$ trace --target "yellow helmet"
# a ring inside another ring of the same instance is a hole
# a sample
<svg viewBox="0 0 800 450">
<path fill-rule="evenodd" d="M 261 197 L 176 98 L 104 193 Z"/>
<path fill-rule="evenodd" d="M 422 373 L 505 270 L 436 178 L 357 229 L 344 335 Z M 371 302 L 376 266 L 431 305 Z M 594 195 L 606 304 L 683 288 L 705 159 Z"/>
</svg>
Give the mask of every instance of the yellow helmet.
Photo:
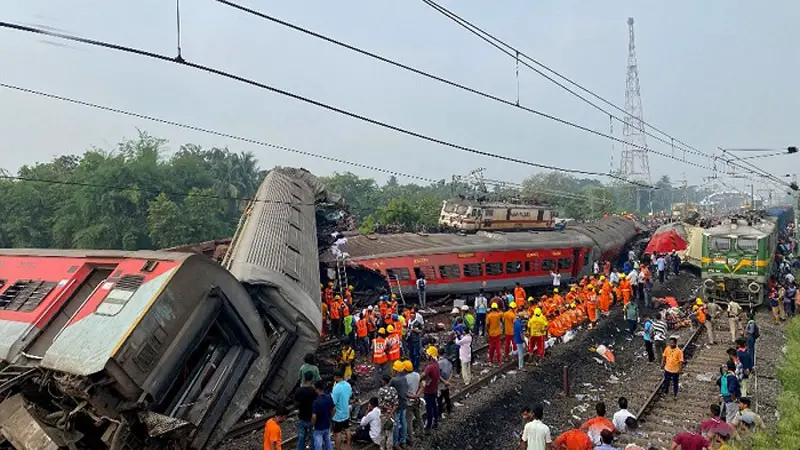
<svg viewBox="0 0 800 450">
<path fill-rule="evenodd" d="M 335 284 L 331 281 L 329 281 L 328 284 L 329 286 L 333 286 Z"/>
<path fill-rule="evenodd" d="M 392 293 L 394 294 L 391 294 L 391 298 L 394 299 L 398 298 L 397 297 L 396 294 Z"/>
<path fill-rule="evenodd" d="M 558 293 L 559 291 L 559 289 L 558 288 L 554 288 L 553 291 L 554 293 Z"/>
<path fill-rule="evenodd" d="M 516 306 L 517 306 L 515 302 L 511 302 L 509 305 L 510 308 L 516 308 Z"/>
<path fill-rule="evenodd" d="M 594 289 L 594 286 L 591 284 L 590 284 L 586 287 L 589 289 Z"/>
<path fill-rule="evenodd" d="M 391 324 L 387 326 L 386 329 L 387 332 L 390 333 L 394 332 L 394 328 Z"/>
<path fill-rule="evenodd" d="M 606 279 L 606 278 L 604 275 L 600 277 L 600 281 L 602 281 Z"/>
<path fill-rule="evenodd" d="M 403 363 L 404 371 L 409 372 L 413 372 L 414 370 L 413 363 L 409 360 L 404 360 Z"/>
<path fill-rule="evenodd" d="M 395 372 L 400 372 L 404 371 L 404 364 L 402 361 L 398 360 L 396 360 L 395 362 L 394 360 L 392 367 Z"/>
<path fill-rule="evenodd" d="M 532 302 L 535 301 L 534 297 L 530 296 L 529 296 L 527 300 L 528 302 Z"/>
<path fill-rule="evenodd" d="M 347 287 L 349 288 L 347 289 L 352 291 L 354 288 L 354 286 L 350 285 Z"/>
<path fill-rule="evenodd" d="M 337 299 L 341 299 L 341 296 L 339 295 L 335 295 L 335 297 L 333 298 Z"/>
<path fill-rule="evenodd" d="M 573 292 L 577 291 L 577 287 L 576 286 L 572 286 L 570 290 L 572 292 Z"/>
<path fill-rule="evenodd" d="M 426 350 L 426 354 L 433 358 L 438 358 L 438 351 L 436 347 L 431 345 Z"/>
<path fill-rule="evenodd" d="M 385 335 L 386 333 L 386 329 L 384 328 L 380 328 L 378 331 L 379 334 L 381 335 Z"/>
<path fill-rule="evenodd" d="M 625 273 L 621 273 L 620 276 L 620 278 L 626 278 L 626 274 Z"/>
<path fill-rule="evenodd" d="M 498 308 L 498 304 L 495 302 L 496 303 L 492 303 L 491 306 L 492 309 L 496 309 Z"/>
<path fill-rule="evenodd" d="M 539 316 L 541 316 L 542 312 L 540 308 L 538 307 L 534 309 L 534 315 Z"/>
<path fill-rule="evenodd" d="M 320 284 L 320 288 L 324 288 L 324 286 L 321 282 Z"/>
<path fill-rule="evenodd" d="M 572 308 L 576 308 L 576 302 L 575 304 L 574 302 L 570 304 L 571 309 Z"/>
<path fill-rule="evenodd" d="M 701 298 L 697 297 L 699 298 L 696 298 L 696 305 L 698 306 L 702 306 L 704 304 Z"/>
</svg>

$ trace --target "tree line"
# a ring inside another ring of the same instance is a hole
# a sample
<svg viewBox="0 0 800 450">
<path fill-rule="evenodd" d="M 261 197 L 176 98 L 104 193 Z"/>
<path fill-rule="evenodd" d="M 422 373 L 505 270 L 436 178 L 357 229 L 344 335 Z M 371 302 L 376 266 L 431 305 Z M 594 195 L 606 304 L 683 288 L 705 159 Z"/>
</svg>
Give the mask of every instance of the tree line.
<svg viewBox="0 0 800 450">
<path fill-rule="evenodd" d="M 21 167 L 15 178 L 0 179 L 0 246 L 44 248 L 151 249 L 164 248 L 232 236 L 247 199 L 255 193 L 265 174 L 252 153 L 232 151 L 226 148 L 205 149 L 193 144 L 182 145 L 177 151 L 168 154 L 166 141 L 141 132 L 138 137 L 120 142 L 114 150 L 91 149 L 80 155 L 59 156 L 50 161 Z M 382 184 L 373 179 L 346 172 L 323 177 L 329 190 L 343 196 L 361 232 L 436 230 L 443 200 L 461 195 L 490 198 L 501 201 L 538 201 L 552 204 L 559 216 L 582 220 L 602 217 L 606 213 L 635 210 L 635 192 L 625 186 L 609 186 L 592 179 L 583 179 L 556 172 L 537 173 L 518 184 L 500 184 L 479 179 L 453 178 L 430 184 L 400 183 L 394 176 Z M 696 201 L 707 193 L 691 187 L 688 191 L 674 188 L 668 177 L 662 177 L 641 205 L 667 211 L 673 201 Z"/>
</svg>

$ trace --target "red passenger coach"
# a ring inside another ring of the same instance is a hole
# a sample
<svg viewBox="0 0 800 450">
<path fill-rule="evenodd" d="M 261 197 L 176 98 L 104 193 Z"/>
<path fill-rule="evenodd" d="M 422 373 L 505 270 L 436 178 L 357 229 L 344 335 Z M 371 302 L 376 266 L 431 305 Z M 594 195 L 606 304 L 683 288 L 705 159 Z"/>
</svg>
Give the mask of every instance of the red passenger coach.
<svg viewBox="0 0 800 450">
<path fill-rule="evenodd" d="M 638 233 L 635 223 L 630 219 L 622 217 L 611 217 L 593 223 L 571 227 L 562 231 L 540 232 L 480 232 L 474 235 L 452 234 L 420 234 L 408 233 L 388 235 L 362 235 L 349 238 L 339 249 L 348 254 L 348 263 L 378 271 L 390 280 L 393 288 L 399 286 L 404 295 L 416 295 L 416 281 L 423 276 L 427 280 L 427 293 L 435 295 L 469 293 L 482 288 L 491 291 L 513 286 L 517 281 L 525 286 L 547 285 L 551 283 L 553 272 L 561 273 L 563 282 L 590 274 L 593 261 L 614 258 Z"/>
<path fill-rule="evenodd" d="M 11 443 L 36 438 L 43 448 L 56 448 L 66 434 L 81 441 L 80 449 L 162 448 L 160 439 L 182 441 L 182 448 L 202 449 L 221 440 L 230 424 L 234 423 L 259 391 L 266 374 L 269 346 L 263 323 L 247 291 L 231 274 L 208 258 L 194 254 L 144 251 L 1 249 L 0 254 L 0 399 L 0 428 Z"/>
</svg>

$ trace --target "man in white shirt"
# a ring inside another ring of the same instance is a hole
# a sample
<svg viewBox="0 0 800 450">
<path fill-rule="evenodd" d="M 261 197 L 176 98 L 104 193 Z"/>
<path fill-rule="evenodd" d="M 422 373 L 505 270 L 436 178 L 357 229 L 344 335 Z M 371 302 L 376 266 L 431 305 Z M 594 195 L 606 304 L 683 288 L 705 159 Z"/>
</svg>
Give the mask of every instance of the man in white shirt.
<svg viewBox="0 0 800 450">
<path fill-rule="evenodd" d="M 357 442 L 371 442 L 377 445 L 380 445 L 381 425 L 381 411 L 378 405 L 378 397 L 372 397 L 369 402 L 367 414 L 361 419 L 360 424 L 354 436 L 353 440 Z"/>
<path fill-rule="evenodd" d="M 620 433 L 626 433 L 628 430 L 626 423 L 627 418 L 636 418 L 628 409 L 628 401 L 625 397 L 621 397 L 618 399 L 618 403 L 620 410 L 613 414 L 612 422 L 616 430 Z"/>
<path fill-rule="evenodd" d="M 639 290 L 638 286 L 639 280 L 639 272 L 637 269 L 633 269 L 627 276 L 628 279 L 631 285 L 632 295 L 635 301 L 639 299 Z"/>
<path fill-rule="evenodd" d="M 554 449 L 549 427 L 542 422 L 543 414 L 543 405 L 537 404 L 531 409 L 527 408 L 523 409 L 522 416 L 526 423 L 521 438 L 520 450 L 550 450 Z"/>
<path fill-rule="evenodd" d="M 553 288 L 559 288 L 561 285 L 561 274 L 557 272 L 551 272 L 551 275 L 553 279 Z"/>
<path fill-rule="evenodd" d="M 616 285 L 619 283 L 620 277 L 618 272 L 616 268 L 614 268 L 610 274 L 609 276 L 609 280 L 612 284 Z"/>
<path fill-rule="evenodd" d="M 593 272 L 594 275 L 598 275 L 600 271 L 599 261 L 594 261 L 593 264 L 592 268 Z"/>
<path fill-rule="evenodd" d="M 737 331 L 737 325 L 739 329 L 741 329 L 740 318 L 742 311 L 741 307 L 736 301 L 732 301 L 728 303 L 727 313 L 729 324 L 731 338 L 731 342 L 735 342 L 735 341 L 739 334 Z"/>
</svg>

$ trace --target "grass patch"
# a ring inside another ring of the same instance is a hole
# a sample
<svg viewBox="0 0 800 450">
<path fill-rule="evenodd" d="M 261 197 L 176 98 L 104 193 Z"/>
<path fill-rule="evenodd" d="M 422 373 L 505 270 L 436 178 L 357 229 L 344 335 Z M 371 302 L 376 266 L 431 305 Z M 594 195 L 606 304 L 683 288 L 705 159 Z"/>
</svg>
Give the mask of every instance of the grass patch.
<svg viewBox="0 0 800 450">
<path fill-rule="evenodd" d="M 753 438 L 753 448 L 757 450 L 795 450 L 800 449 L 800 319 L 796 318 L 790 323 L 786 333 L 786 341 L 787 351 L 784 359 L 779 366 L 777 375 L 782 385 L 782 391 L 778 398 L 778 409 L 781 418 L 777 423 L 777 435 L 770 435 L 766 433 L 757 433 Z M 773 352 L 779 349 L 772 349 Z"/>
</svg>

